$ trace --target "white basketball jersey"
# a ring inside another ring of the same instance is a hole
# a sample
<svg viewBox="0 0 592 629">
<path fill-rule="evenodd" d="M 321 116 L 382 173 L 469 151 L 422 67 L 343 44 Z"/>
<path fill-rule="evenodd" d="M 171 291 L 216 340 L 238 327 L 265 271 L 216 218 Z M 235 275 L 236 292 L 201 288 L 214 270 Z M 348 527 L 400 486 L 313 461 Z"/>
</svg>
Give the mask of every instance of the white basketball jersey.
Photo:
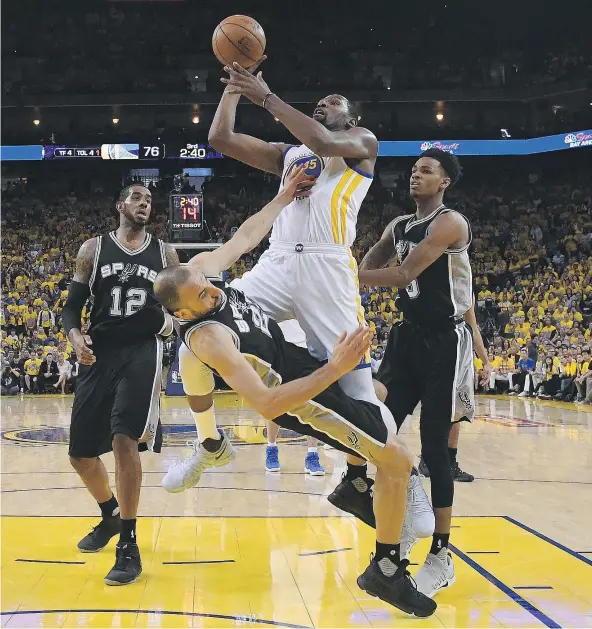
<svg viewBox="0 0 592 629">
<path fill-rule="evenodd" d="M 284 185 L 285 178 L 296 167 L 306 164 L 306 172 L 317 178 L 310 197 L 296 199 L 284 209 L 274 223 L 270 240 L 299 243 L 313 243 L 336 244 L 351 246 L 355 240 L 357 216 L 362 202 L 366 195 L 373 179 L 372 175 L 348 166 L 343 157 L 320 157 L 304 145 L 290 147 L 285 151 L 282 177 L 280 188 Z"/>
</svg>

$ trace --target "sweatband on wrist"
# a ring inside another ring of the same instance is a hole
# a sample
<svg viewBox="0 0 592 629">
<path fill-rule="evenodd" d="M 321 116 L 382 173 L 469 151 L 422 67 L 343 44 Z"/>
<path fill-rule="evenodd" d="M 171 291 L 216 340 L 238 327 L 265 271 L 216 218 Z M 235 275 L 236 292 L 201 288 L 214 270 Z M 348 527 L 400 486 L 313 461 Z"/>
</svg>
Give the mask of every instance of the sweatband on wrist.
<svg viewBox="0 0 592 629">
<path fill-rule="evenodd" d="M 262 106 L 265 110 L 266 108 L 266 103 L 269 97 L 273 96 L 274 94 L 273 92 L 269 92 L 263 99 L 262 104 Z"/>
</svg>

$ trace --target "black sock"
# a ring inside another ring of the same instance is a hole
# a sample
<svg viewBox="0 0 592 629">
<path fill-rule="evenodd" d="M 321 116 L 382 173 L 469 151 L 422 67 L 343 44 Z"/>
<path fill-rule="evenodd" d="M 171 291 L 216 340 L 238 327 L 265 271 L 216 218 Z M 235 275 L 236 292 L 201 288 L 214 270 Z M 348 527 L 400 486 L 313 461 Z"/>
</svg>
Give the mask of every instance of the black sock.
<svg viewBox="0 0 592 629">
<path fill-rule="evenodd" d="M 120 541 L 123 542 L 133 543 L 137 543 L 136 534 L 136 518 L 132 519 L 121 519 L 121 526 Z"/>
<path fill-rule="evenodd" d="M 451 467 L 452 467 L 456 466 L 457 462 L 456 458 L 457 456 L 457 448 L 452 448 L 448 447 L 448 453 Z"/>
<path fill-rule="evenodd" d="M 400 544 L 383 544 L 377 541 L 376 544 L 376 553 L 374 559 L 378 565 L 381 571 L 385 576 L 389 577 L 394 575 L 400 563 Z"/>
<path fill-rule="evenodd" d="M 118 501 L 113 494 L 112 497 L 107 501 L 99 504 L 103 518 L 113 517 L 119 515 L 119 508 Z"/>
<path fill-rule="evenodd" d="M 220 439 L 216 440 L 212 438 L 206 438 L 201 444 L 205 450 L 211 453 L 216 452 L 220 449 L 222 442 L 224 436 L 220 435 Z"/>
<path fill-rule="evenodd" d="M 432 554 L 436 554 L 443 548 L 448 548 L 450 534 L 433 533 L 433 539 L 432 544 L 429 552 Z"/>
<path fill-rule="evenodd" d="M 358 465 L 354 465 L 348 462 L 347 465 L 346 478 L 353 481 L 357 478 L 367 479 L 367 464 Z"/>
</svg>

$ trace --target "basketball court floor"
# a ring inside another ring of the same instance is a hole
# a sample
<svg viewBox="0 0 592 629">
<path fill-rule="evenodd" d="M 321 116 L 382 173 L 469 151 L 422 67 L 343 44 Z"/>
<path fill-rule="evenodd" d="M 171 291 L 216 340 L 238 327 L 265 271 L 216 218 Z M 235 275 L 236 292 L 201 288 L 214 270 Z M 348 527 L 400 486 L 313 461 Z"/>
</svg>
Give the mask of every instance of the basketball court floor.
<svg viewBox="0 0 592 629">
<path fill-rule="evenodd" d="M 167 494 L 158 484 L 167 467 L 187 455 L 193 434 L 192 420 L 182 398 L 163 399 L 165 448 L 162 455 L 143 454 L 144 480 L 137 534 L 145 571 L 135 584 L 120 588 L 104 586 L 103 578 L 113 563 L 115 540 L 99 554 L 80 554 L 75 545 L 97 520 L 98 508 L 68 464 L 66 440 L 72 397 L 3 398 L 2 403 L 2 513 L 1 618 L 3 627 L 480 627 L 592 627 L 592 413 L 589 408 L 505 398 L 480 398 L 476 422 L 463 426 L 459 455 L 460 465 L 478 477 L 472 484 L 457 484 L 451 543 L 458 581 L 451 589 L 438 594 L 438 612 L 428 620 L 413 619 L 361 591 L 355 583 L 374 549 L 373 530 L 336 510 L 325 499 L 345 471 L 342 455 L 321 449 L 326 477 L 304 476 L 305 442 L 295 434 L 280 432 L 281 474 L 264 472 L 265 442 L 262 419 L 242 406 L 234 394 L 218 394 L 217 418 L 238 446 L 238 459 L 230 466 L 206 473 L 198 487 L 178 495 Z M 420 453 L 416 416 L 402 428 L 414 454 Z M 411 562 L 422 563 L 430 543 L 425 539 L 412 551 Z M 112 456 L 106 456 L 107 468 L 113 470 Z"/>
</svg>

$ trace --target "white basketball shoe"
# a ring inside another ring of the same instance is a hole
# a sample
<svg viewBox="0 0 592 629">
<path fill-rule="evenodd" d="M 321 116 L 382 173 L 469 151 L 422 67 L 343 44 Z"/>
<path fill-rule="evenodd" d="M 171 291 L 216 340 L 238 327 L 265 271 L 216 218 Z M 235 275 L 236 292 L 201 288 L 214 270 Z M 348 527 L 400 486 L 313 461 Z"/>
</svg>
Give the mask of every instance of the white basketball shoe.
<svg viewBox="0 0 592 629">
<path fill-rule="evenodd" d="M 402 559 L 407 559 L 413 547 L 419 538 L 429 537 L 434 534 L 435 526 L 435 516 L 431 505 L 422 483 L 421 478 L 418 474 L 413 474 L 410 478 L 407 497 L 407 505 L 401 538 L 401 546 L 400 555 Z"/>
<path fill-rule="evenodd" d="M 161 481 L 162 486 L 170 493 L 178 493 L 195 486 L 199 481 L 203 472 L 208 468 L 217 467 L 222 467 L 228 464 L 236 458 L 236 450 L 222 429 L 217 429 L 222 437 L 221 447 L 213 453 L 205 449 L 201 443 L 196 439 L 193 445 L 193 451 L 184 461 L 171 467 Z"/>
<path fill-rule="evenodd" d="M 439 591 L 453 585 L 455 581 L 455 573 L 452 558 L 447 548 L 443 548 L 435 555 L 429 552 L 424 563 L 413 578 L 416 583 L 418 591 L 431 598 Z"/>
</svg>

